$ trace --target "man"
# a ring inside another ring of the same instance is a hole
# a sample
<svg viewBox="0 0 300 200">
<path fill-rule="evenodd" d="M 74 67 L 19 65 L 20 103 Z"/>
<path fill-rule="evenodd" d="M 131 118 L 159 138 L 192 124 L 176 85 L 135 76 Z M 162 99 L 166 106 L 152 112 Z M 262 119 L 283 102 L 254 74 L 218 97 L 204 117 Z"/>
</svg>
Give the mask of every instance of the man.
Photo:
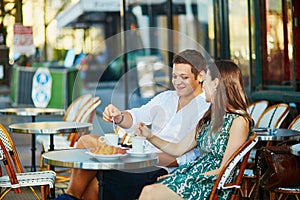
<svg viewBox="0 0 300 200">
<path fill-rule="evenodd" d="M 103 119 L 109 122 L 113 121 L 128 132 L 133 131 L 134 125 L 141 122 L 151 126 L 151 132 L 161 138 L 173 142 L 178 142 L 195 127 L 199 120 L 207 110 L 209 105 L 205 100 L 205 96 L 202 90 L 202 83 L 205 77 L 206 63 L 202 55 L 198 51 L 189 49 L 183 51 L 174 57 L 173 62 L 172 83 L 175 89 L 174 91 L 166 91 L 159 94 L 146 104 L 140 107 L 121 112 L 119 109 L 112 105 L 107 106 L 103 114 Z M 146 185 L 155 182 L 157 177 L 168 173 L 168 167 L 175 167 L 195 159 L 200 154 L 195 149 L 180 157 L 176 158 L 164 153 L 150 145 L 149 150 L 158 154 L 159 158 L 159 164 L 155 167 L 144 169 L 139 169 L 138 174 L 136 170 L 126 171 L 108 170 L 104 175 L 105 180 L 104 195 L 104 199 L 137 199 L 141 190 Z M 65 195 L 60 196 L 56 199 L 74 199 L 78 198 L 89 199 L 97 199 L 98 187 L 97 182 L 95 178 L 97 171 L 93 170 L 87 170 L 73 169 L 69 187 Z M 96 146 L 99 136 L 90 134 L 84 136 L 79 139 L 77 148 L 90 148 Z"/>
</svg>

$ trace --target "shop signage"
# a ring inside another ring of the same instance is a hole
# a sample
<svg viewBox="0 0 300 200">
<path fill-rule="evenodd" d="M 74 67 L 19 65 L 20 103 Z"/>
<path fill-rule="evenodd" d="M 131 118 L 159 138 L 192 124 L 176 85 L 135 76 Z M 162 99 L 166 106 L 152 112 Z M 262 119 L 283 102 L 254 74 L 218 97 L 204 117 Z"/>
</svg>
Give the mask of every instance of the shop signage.
<svg viewBox="0 0 300 200">
<path fill-rule="evenodd" d="M 33 55 L 35 52 L 35 48 L 33 42 L 32 27 L 30 26 L 24 26 L 21 24 L 15 24 L 14 27 L 14 54 L 17 55 Z"/>
</svg>

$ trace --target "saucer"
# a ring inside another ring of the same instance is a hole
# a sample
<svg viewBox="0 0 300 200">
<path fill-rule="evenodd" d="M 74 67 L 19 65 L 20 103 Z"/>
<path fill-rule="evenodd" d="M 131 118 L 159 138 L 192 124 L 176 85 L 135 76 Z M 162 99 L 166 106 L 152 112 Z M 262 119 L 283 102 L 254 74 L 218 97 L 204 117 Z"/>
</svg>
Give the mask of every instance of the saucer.
<svg viewBox="0 0 300 200">
<path fill-rule="evenodd" d="M 127 149 L 127 154 L 132 157 L 145 157 L 151 154 L 153 152 L 146 151 L 148 152 L 136 152 L 132 151 L 132 149 L 128 150 Z"/>
<path fill-rule="evenodd" d="M 96 154 L 89 151 L 85 152 L 90 155 L 100 161 L 109 161 L 116 160 L 122 157 L 124 157 L 128 154 L 112 154 L 110 155 Z"/>
</svg>

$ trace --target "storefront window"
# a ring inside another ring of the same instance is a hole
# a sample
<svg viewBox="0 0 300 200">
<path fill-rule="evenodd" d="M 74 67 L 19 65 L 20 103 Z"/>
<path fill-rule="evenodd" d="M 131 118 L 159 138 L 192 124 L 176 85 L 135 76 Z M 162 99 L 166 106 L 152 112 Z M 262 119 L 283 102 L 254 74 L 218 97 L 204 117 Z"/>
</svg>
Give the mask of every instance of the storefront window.
<svg viewBox="0 0 300 200">
<path fill-rule="evenodd" d="M 241 69 L 243 74 L 245 86 L 249 86 L 249 76 L 250 72 L 249 68 L 250 64 L 249 60 L 250 56 L 249 51 L 249 23 L 248 14 L 247 9 L 248 11 L 247 1 L 233 0 L 228 0 L 229 10 L 229 24 L 230 46 L 230 52 L 231 58 Z"/>
<path fill-rule="evenodd" d="M 277 86 L 275 85 L 291 86 L 292 82 L 292 61 L 293 57 L 292 26 L 292 8 L 290 0 L 283 1 L 277 0 L 268 0 L 265 2 L 266 16 L 266 36 L 265 34 L 266 42 L 266 51 L 267 57 L 264 62 L 263 69 L 263 84 L 267 86 Z"/>
</svg>

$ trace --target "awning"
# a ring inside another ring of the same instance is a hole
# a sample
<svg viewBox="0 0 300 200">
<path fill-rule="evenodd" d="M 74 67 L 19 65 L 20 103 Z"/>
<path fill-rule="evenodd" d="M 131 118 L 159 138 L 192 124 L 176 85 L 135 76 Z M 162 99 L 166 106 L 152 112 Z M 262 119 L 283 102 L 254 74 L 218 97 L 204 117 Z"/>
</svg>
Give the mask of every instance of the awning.
<svg viewBox="0 0 300 200">
<path fill-rule="evenodd" d="M 88 28 L 94 24 L 98 24 L 105 21 L 106 14 L 114 12 L 116 13 L 120 13 L 121 5 L 121 0 L 81 0 L 62 11 L 56 18 L 58 27 L 60 28 L 64 27 L 83 28 Z M 125 0 L 128 5 L 157 5 L 154 9 L 152 14 L 156 13 L 161 14 L 166 14 L 166 8 L 161 4 L 166 4 L 168 0 Z M 190 0 L 191 1 L 187 2 L 180 0 L 172 0 L 173 5 L 182 6 L 184 7 L 180 8 L 175 7 L 174 14 L 183 13 L 185 12 L 185 4 L 196 4 L 197 0 Z M 202 2 L 204 0 L 198 0 L 198 1 Z M 144 9 L 147 11 L 147 8 Z"/>
<path fill-rule="evenodd" d="M 107 12 L 120 12 L 120 0 L 80 0 L 80 1 L 72 5 L 65 10 L 60 13 L 56 18 L 58 27 L 60 28 L 65 27 L 83 28 L 89 26 L 89 24 L 98 23 L 102 21 L 105 17 Z"/>
</svg>

